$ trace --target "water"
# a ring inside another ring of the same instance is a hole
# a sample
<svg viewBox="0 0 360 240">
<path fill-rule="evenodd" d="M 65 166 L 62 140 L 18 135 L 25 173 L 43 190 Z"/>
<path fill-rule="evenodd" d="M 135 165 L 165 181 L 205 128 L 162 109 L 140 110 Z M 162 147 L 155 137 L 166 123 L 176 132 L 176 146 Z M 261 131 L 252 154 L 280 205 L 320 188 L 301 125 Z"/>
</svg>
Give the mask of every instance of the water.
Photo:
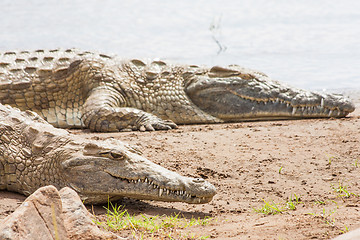
<svg viewBox="0 0 360 240">
<path fill-rule="evenodd" d="M 137 57 L 162 58 L 181 63 L 216 65 L 237 64 L 260 70 L 277 79 L 297 87 L 311 89 L 360 89 L 360 0 L 316 0 L 242 0 L 224 1 L 206 0 L 192 1 L 188 0 L 176 1 L 153 0 L 149 1 L 89 0 L 65 0 L 61 1 L 49 0 L 1 0 L 0 5 L 0 50 L 52 48 L 60 47 L 65 48 L 71 47 L 117 54 L 126 58 Z"/>
</svg>

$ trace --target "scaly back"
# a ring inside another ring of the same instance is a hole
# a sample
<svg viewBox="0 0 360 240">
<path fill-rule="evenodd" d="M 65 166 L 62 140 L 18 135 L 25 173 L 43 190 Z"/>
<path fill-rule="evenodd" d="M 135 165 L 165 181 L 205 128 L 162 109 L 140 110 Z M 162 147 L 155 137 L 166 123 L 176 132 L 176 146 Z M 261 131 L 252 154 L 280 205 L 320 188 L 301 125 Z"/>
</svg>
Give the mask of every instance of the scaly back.
<svg viewBox="0 0 360 240">
<path fill-rule="evenodd" d="M 91 73 L 89 64 L 83 63 L 85 59 L 93 59 L 101 64 L 101 62 L 112 57 L 104 55 L 87 52 L 74 49 L 62 50 L 57 49 L 53 50 L 19 51 L 13 51 L 0 53 L 0 103 L 7 104 L 18 108 L 24 110 L 30 109 L 36 112 L 54 126 L 61 127 L 82 127 L 80 108 L 86 97 L 87 93 L 86 90 L 93 84 L 82 80 L 92 79 L 87 77 Z M 79 74 L 81 70 L 84 74 Z"/>
</svg>

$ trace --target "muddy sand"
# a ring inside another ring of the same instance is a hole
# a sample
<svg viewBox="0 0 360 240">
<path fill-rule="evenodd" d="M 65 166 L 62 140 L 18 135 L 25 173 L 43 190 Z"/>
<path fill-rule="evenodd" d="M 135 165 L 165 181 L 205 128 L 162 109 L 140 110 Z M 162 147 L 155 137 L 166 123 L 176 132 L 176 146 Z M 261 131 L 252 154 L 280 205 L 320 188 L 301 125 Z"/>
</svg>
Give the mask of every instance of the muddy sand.
<svg viewBox="0 0 360 240">
<path fill-rule="evenodd" d="M 341 119 L 317 119 L 286 121 L 248 122 L 230 124 L 181 126 L 177 129 L 169 131 L 116 133 L 92 133 L 80 130 L 70 130 L 76 134 L 82 134 L 90 138 L 104 139 L 112 137 L 140 146 L 145 156 L 156 163 L 186 176 L 205 178 L 216 186 L 218 193 L 210 203 L 202 205 L 194 205 L 125 199 L 117 204 L 125 205 L 130 214 L 150 216 L 180 213 L 186 218 L 213 217 L 208 225 L 187 228 L 173 235 L 175 240 L 182 236 L 194 236 L 212 239 L 331 239 L 344 231 L 360 228 L 360 107 L 357 103 L 357 110 L 348 117 Z M 18 194 L 2 191 L 0 195 L 0 220 L 13 212 L 26 197 Z M 295 195 L 299 199 L 295 210 L 290 210 L 274 215 L 267 215 L 253 210 L 262 208 L 266 202 L 285 208 L 289 198 L 295 199 Z M 101 206 L 92 208 L 99 218 L 103 218 L 105 212 Z M 118 234 L 124 237 L 131 236 L 130 231 L 122 231 Z"/>
</svg>

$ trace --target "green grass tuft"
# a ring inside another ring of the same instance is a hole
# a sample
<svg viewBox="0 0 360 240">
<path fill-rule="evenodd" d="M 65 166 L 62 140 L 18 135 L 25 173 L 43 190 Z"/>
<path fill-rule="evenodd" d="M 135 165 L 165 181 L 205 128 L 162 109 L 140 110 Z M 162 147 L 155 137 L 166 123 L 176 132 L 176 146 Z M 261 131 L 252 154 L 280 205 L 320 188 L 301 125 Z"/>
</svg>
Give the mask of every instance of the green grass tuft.
<svg viewBox="0 0 360 240">
<path fill-rule="evenodd" d="M 359 197 L 360 195 L 358 194 L 352 193 L 354 192 L 349 192 L 348 187 L 349 186 L 343 185 L 340 181 L 338 185 L 339 186 L 331 185 L 331 186 L 333 190 L 337 195 L 338 197 L 345 198 L 351 198 L 349 197 L 354 196 Z"/>
<path fill-rule="evenodd" d="M 323 207 L 322 213 L 318 214 L 314 213 L 308 213 L 306 214 L 311 215 L 317 218 L 319 218 L 323 220 L 325 224 L 326 224 L 334 228 L 338 229 L 341 234 L 345 233 L 349 231 L 349 228 L 345 225 L 342 227 L 337 226 L 339 225 L 336 221 L 334 217 L 331 217 L 332 214 L 336 212 L 336 208 L 335 210 L 326 211 L 325 207 L 324 209 Z"/>
<path fill-rule="evenodd" d="M 184 230 L 194 226 L 203 226 L 208 225 L 215 221 L 215 219 L 211 217 L 186 219 L 178 213 L 174 213 L 169 216 L 164 215 L 162 216 L 157 215 L 155 216 L 146 216 L 142 214 L 137 216 L 129 214 L 127 210 L 121 205 L 113 205 L 110 201 L 108 204 L 105 220 L 96 219 L 95 223 L 109 230 L 116 232 L 126 230 L 130 230 L 135 239 L 147 239 L 155 237 L 157 238 L 164 239 L 205 239 L 209 238 L 211 236 L 199 236 Z"/>
<path fill-rule="evenodd" d="M 358 168 L 358 165 L 359 159 L 355 159 L 354 164 L 355 167 Z"/>
<path fill-rule="evenodd" d="M 292 210 L 296 210 L 296 205 L 300 204 L 300 197 L 299 197 L 295 194 L 293 195 L 291 195 L 288 200 L 284 203 L 276 204 L 273 200 L 271 203 L 266 201 L 263 198 L 264 203 L 265 203 L 262 207 L 257 209 L 255 207 L 254 210 L 255 212 L 262 213 L 268 215 L 273 215 L 285 212 L 286 211 Z"/>
<path fill-rule="evenodd" d="M 327 213 L 325 208 L 323 208 L 322 213 L 318 214 L 312 213 L 308 213 L 306 214 L 311 215 L 315 217 L 322 218 L 325 222 L 327 224 L 331 226 L 335 226 L 335 220 L 334 218 L 330 218 L 331 215 L 337 211 L 335 210 L 331 211 Z"/>
</svg>

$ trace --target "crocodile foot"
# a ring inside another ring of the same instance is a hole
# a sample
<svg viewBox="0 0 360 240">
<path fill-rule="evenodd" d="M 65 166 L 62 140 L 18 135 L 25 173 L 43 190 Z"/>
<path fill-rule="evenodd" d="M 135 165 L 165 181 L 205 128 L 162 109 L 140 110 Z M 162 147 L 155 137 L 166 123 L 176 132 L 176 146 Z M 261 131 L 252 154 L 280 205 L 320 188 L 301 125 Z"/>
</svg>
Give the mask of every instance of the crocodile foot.
<svg viewBox="0 0 360 240">
<path fill-rule="evenodd" d="M 179 128 L 178 127 L 173 121 L 169 120 L 163 120 L 157 117 L 154 117 L 145 121 L 139 125 L 135 129 L 133 128 L 132 130 L 148 131 L 163 130 L 167 130 Z"/>
<path fill-rule="evenodd" d="M 164 120 L 150 113 L 146 112 L 133 108 L 116 108 L 106 107 L 99 110 L 98 109 L 94 109 L 87 111 L 83 116 L 85 126 L 86 126 L 93 131 L 100 132 L 134 131 L 139 130 L 144 131 L 167 130 L 177 128 L 177 125 L 173 121 L 169 120 Z"/>
</svg>

